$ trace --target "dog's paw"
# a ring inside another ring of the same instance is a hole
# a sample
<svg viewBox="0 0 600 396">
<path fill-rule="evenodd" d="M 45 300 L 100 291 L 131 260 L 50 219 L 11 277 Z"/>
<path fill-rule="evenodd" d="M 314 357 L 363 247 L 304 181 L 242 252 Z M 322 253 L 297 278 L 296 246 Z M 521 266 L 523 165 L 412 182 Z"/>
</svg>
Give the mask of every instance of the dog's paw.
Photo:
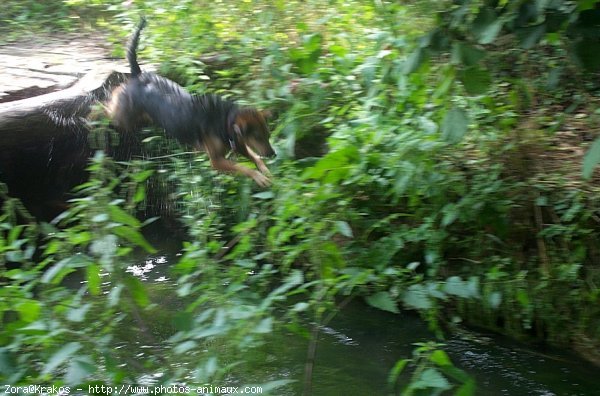
<svg viewBox="0 0 600 396">
<path fill-rule="evenodd" d="M 269 170 L 266 166 L 261 166 L 259 169 L 261 173 L 267 177 L 267 178 L 271 178 L 272 176 L 271 172 Z"/>
<path fill-rule="evenodd" d="M 269 178 L 261 173 L 257 172 L 255 172 L 252 177 L 257 184 L 261 187 L 265 188 L 270 186 L 272 184 Z"/>
</svg>

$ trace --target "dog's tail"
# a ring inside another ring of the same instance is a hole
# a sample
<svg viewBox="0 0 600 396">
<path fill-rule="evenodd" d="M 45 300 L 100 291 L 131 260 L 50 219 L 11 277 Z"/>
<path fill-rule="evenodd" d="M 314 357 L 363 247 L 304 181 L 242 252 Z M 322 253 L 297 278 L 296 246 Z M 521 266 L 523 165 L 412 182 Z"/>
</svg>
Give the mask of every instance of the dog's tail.
<svg viewBox="0 0 600 396">
<path fill-rule="evenodd" d="M 141 69 L 137 61 L 137 56 L 136 52 L 139 42 L 139 38 L 142 30 L 146 24 L 146 18 L 142 17 L 134 33 L 131 38 L 127 48 L 127 59 L 130 65 L 131 71 L 131 77 L 135 77 L 141 74 Z"/>
</svg>

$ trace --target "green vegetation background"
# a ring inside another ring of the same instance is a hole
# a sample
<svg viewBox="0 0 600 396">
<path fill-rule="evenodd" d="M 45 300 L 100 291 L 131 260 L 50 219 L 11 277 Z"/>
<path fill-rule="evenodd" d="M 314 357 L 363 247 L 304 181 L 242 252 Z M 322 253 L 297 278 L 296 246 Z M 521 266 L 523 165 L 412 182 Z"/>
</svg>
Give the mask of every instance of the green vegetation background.
<svg viewBox="0 0 600 396">
<path fill-rule="evenodd" d="M 192 374 L 198 384 L 225 377 L 234 363 L 223 358 L 223 351 L 249 351 L 280 327 L 311 339 L 310 323 L 324 324 L 351 298 L 364 298 L 371 306 L 397 313 L 401 307 L 418 310 L 437 332 L 465 321 L 513 336 L 572 347 L 594 361 L 600 336 L 600 289 L 598 185 L 593 169 L 600 156 L 596 145 L 584 156 L 597 131 L 600 17 L 594 1 L 459 1 L 451 2 L 319 1 L 9 1 L 3 5 L 1 27 L 8 39 L 51 31 L 104 32 L 118 55 L 141 14 L 150 21 L 142 36 L 140 60 L 160 65 L 160 72 L 196 92 L 215 92 L 275 112 L 272 140 L 280 155 L 272 165 L 274 187 L 261 191 L 249 181 L 212 172 L 204 159 L 191 156 L 119 164 L 99 154 L 92 162 L 90 181 L 79 188 L 71 207 L 52 224 L 35 223 L 17 201 L 5 196 L 0 264 L 20 263 L 19 268 L 3 269 L 0 294 L 0 375 L 16 384 L 39 379 L 72 385 L 100 381 L 117 384 L 127 382 L 161 367 L 167 385 Z M 136 218 L 159 192 L 186 231 L 184 253 L 173 269 L 183 307 L 175 314 L 159 309 L 167 292 L 154 289 L 123 272 L 135 247 L 153 251 L 140 232 L 143 223 Z M 389 376 L 391 389 L 407 394 L 432 388 L 470 395 L 474 386 L 433 343 L 416 348 L 411 385 L 397 383 L 408 360 L 401 360 Z M 126 338 L 119 326 L 132 320 L 144 338 L 148 321 L 159 320 L 172 325 L 167 353 L 148 353 L 143 366 L 113 348 Z M 165 155 L 164 146 L 182 150 L 161 137 L 145 139 L 148 152 Z M 87 282 L 75 292 L 61 281 L 73 271 L 83 271 Z M 193 369 L 173 362 L 185 355 Z M 111 273 L 111 287 L 100 282 L 104 273 Z M 265 385 L 275 388 L 287 384 L 276 381 Z"/>
</svg>

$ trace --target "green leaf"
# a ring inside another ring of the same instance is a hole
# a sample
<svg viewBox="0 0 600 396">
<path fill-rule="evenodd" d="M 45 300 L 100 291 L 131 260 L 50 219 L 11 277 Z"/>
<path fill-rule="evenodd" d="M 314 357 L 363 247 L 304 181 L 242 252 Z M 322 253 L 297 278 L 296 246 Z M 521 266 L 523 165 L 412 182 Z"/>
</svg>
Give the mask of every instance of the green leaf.
<svg viewBox="0 0 600 396">
<path fill-rule="evenodd" d="M 117 223 L 128 225 L 135 228 L 139 228 L 141 225 L 139 221 L 135 218 L 119 207 L 115 205 L 110 205 L 108 209 L 109 210 L 110 218 L 113 221 Z"/>
<path fill-rule="evenodd" d="M 430 355 L 429 360 L 439 366 L 452 366 L 452 363 L 449 357 L 445 351 L 441 350 L 437 349 L 439 350 L 436 350 Z"/>
<path fill-rule="evenodd" d="M 546 27 L 545 23 L 543 23 L 538 25 L 521 28 L 517 30 L 517 35 L 520 40 L 520 46 L 525 49 L 530 49 L 534 47 L 544 36 L 546 32 Z"/>
<path fill-rule="evenodd" d="M 345 221 L 336 221 L 336 227 L 339 233 L 344 236 L 348 238 L 352 238 L 353 237 L 353 233 L 351 228 L 349 224 Z"/>
<path fill-rule="evenodd" d="M 57 284 L 69 273 L 73 272 L 75 270 L 68 266 L 70 259 L 71 258 L 67 258 L 60 261 L 45 272 L 41 279 L 41 283 L 48 283 Z"/>
<path fill-rule="evenodd" d="M 502 301 L 502 295 L 500 292 L 496 291 L 491 293 L 490 294 L 487 298 L 487 301 L 490 307 L 494 309 L 497 309 L 500 305 Z"/>
<path fill-rule="evenodd" d="M 382 291 L 370 296 L 366 297 L 366 302 L 370 305 L 374 307 L 382 310 L 391 312 L 396 313 L 400 312 L 395 301 L 391 296 L 389 292 Z"/>
<path fill-rule="evenodd" d="M 189 340 L 182 343 L 176 345 L 173 349 L 174 353 L 177 354 L 182 354 L 194 349 L 198 346 L 197 342 L 190 340 Z"/>
<path fill-rule="evenodd" d="M 410 361 L 409 359 L 400 359 L 402 360 L 398 360 L 390 372 L 388 376 L 388 383 L 391 385 L 395 384 L 396 381 L 404 369 Z"/>
<path fill-rule="evenodd" d="M 70 310 L 67 314 L 67 319 L 74 322 L 81 322 L 84 320 L 87 313 L 92 306 L 91 304 L 87 303 L 80 307 L 74 308 Z"/>
<path fill-rule="evenodd" d="M 472 27 L 472 31 L 477 40 L 481 44 L 489 44 L 494 41 L 501 29 L 503 24 L 501 19 L 497 18 L 494 10 L 488 7 L 483 7 L 480 12 L 473 22 Z"/>
<path fill-rule="evenodd" d="M 12 354 L 5 348 L 0 348 L 0 373 L 4 374 L 7 379 L 9 374 L 14 374 L 16 370 L 16 363 L 14 358 Z"/>
<path fill-rule="evenodd" d="M 94 264 L 90 264 L 86 269 L 86 275 L 87 285 L 88 289 L 92 295 L 99 295 L 101 291 L 100 286 L 101 282 L 100 273 L 100 269 L 98 265 Z"/>
<path fill-rule="evenodd" d="M 138 279 L 132 276 L 129 276 L 124 279 L 126 284 L 127 290 L 131 295 L 136 303 L 141 307 L 146 307 L 149 303 L 149 298 L 146 291 L 144 284 Z"/>
<path fill-rule="evenodd" d="M 462 385 L 458 388 L 455 394 L 455 396 L 471 396 L 475 395 L 476 388 L 476 384 L 475 380 L 471 379 L 469 379 Z"/>
<path fill-rule="evenodd" d="M 597 164 L 600 163 L 600 138 L 597 138 L 586 153 L 584 157 L 582 174 L 584 179 L 590 179 Z"/>
<path fill-rule="evenodd" d="M 304 302 L 300 302 L 293 305 L 292 310 L 294 312 L 299 312 L 306 311 L 310 306 L 308 303 Z"/>
<path fill-rule="evenodd" d="M 139 183 L 143 182 L 144 181 L 151 176 L 154 172 L 154 170 L 143 170 L 145 171 L 138 172 L 131 174 L 131 178 L 135 181 Z"/>
<path fill-rule="evenodd" d="M 306 169 L 302 175 L 302 179 L 324 179 L 330 183 L 334 183 L 345 178 L 350 170 L 349 164 L 355 164 L 357 159 L 359 158 L 359 152 L 357 147 L 352 144 L 341 149 L 329 153 L 323 157 L 313 166 Z"/>
<path fill-rule="evenodd" d="M 468 128 L 468 118 L 465 111 L 456 107 L 454 107 L 447 112 L 442 122 L 442 138 L 450 143 L 457 143 L 461 141 Z"/>
<path fill-rule="evenodd" d="M 193 315 L 189 312 L 181 311 L 183 312 L 178 312 L 174 315 L 173 320 L 173 324 L 176 329 L 180 331 L 184 332 L 192 330 L 193 326 Z"/>
<path fill-rule="evenodd" d="M 270 191 L 265 191 L 253 194 L 252 196 L 255 198 L 267 200 L 265 199 L 271 199 L 275 196 L 274 192 L 269 190 Z"/>
<path fill-rule="evenodd" d="M 597 38 L 593 37 L 585 37 L 574 45 L 573 50 L 576 59 L 583 67 L 589 71 L 597 71 L 600 67 L 600 44 Z"/>
<path fill-rule="evenodd" d="M 406 291 L 403 296 L 403 303 L 409 307 L 419 310 L 426 310 L 432 308 L 433 305 L 428 292 L 424 285 L 419 284 L 415 284 L 410 286 Z"/>
<path fill-rule="evenodd" d="M 118 226 L 112 229 L 115 234 L 144 249 L 150 253 L 155 253 L 158 251 L 148 243 L 140 232 L 139 232 L 133 228 L 125 226 Z"/>
<path fill-rule="evenodd" d="M 467 67 L 475 66 L 479 61 L 485 57 L 486 51 L 477 48 L 465 43 L 461 42 L 454 42 L 452 48 L 452 62 L 456 64 L 461 64 Z"/>
<path fill-rule="evenodd" d="M 23 302 L 16 305 L 16 309 L 19 314 L 20 318 L 27 323 L 35 321 L 39 316 L 41 310 L 41 306 L 39 301 L 35 300 L 27 300 Z"/>
<path fill-rule="evenodd" d="M 43 374 L 48 374 L 55 370 L 58 367 L 69 360 L 69 358 L 77 352 L 81 348 L 81 344 L 77 342 L 70 342 L 65 345 L 55 353 L 52 356 L 46 364 L 43 371 Z"/>
<path fill-rule="evenodd" d="M 89 356 L 79 356 L 71 362 L 68 366 L 67 371 L 65 375 L 65 382 L 68 384 L 81 384 L 86 377 L 96 372 L 97 370 L 97 366 Z"/>
<path fill-rule="evenodd" d="M 120 298 L 121 293 L 124 287 L 122 284 L 117 285 L 111 289 L 108 295 L 108 302 L 110 307 L 113 307 L 119 304 Z"/>
<path fill-rule="evenodd" d="M 473 286 L 469 287 L 468 282 L 464 281 L 458 276 L 452 276 L 445 281 L 444 287 L 444 291 L 449 294 L 464 298 L 475 297 L 472 290 Z"/>
<path fill-rule="evenodd" d="M 447 203 L 442 210 L 443 216 L 441 223 L 443 227 L 446 227 L 450 225 L 455 221 L 459 214 L 459 212 L 455 204 L 451 203 Z"/>
<path fill-rule="evenodd" d="M 139 203 L 143 201 L 146 197 L 146 189 L 145 185 L 141 184 L 137 186 L 135 194 L 133 198 L 133 202 L 135 203 Z"/>
<path fill-rule="evenodd" d="M 528 293 L 523 289 L 519 289 L 518 291 L 517 289 L 516 297 L 517 301 L 521 304 L 522 308 L 526 309 L 530 308 L 530 299 Z"/>
<path fill-rule="evenodd" d="M 464 86 L 468 94 L 473 95 L 478 95 L 485 94 L 488 90 L 490 86 L 492 80 L 489 71 L 480 68 L 476 66 L 473 66 L 461 71 L 459 75 L 460 79 Z"/>
<path fill-rule="evenodd" d="M 447 390 L 451 388 L 451 386 L 447 379 L 437 370 L 433 368 L 427 368 L 422 372 L 417 381 L 411 384 L 410 388 L 415 389 L 426 389 Z"/>
<path fill-rule="evenodd" d="M 419 47 L 412 53 L 408 57 L 404 64 L 403 70 L 404 74 L 410 74 L 414 72 L 427 60 L 428 56 L 426 49 Z"/>
<path fill-rule="evenodd" d="M 597 0 L 578 0 L 577 3 L 577 7 L 579 11 L 590 10 L 595 8 L 597 3 Z"/>
<path fill-rule="evenodd" d="M 446 96 L 448 92 L 453 85 L 455 78 L 456 74 L 455 69 L 452 65 L 447 66 L 442 72 L 443 76 L 441 83 L 439 83 L 434 92 L 433 97 L 437 99 L 438 98 Z"/>
<path fill-rule="evenodd" d="M 263 334 L 267 334 L 271 332 L 272 332 L 273 324 L 273 319 L 272 317 L 268 317 L 261 320 L 261 321 L 254 329 L 255 334 L 256 333 Z"/>
</svg>

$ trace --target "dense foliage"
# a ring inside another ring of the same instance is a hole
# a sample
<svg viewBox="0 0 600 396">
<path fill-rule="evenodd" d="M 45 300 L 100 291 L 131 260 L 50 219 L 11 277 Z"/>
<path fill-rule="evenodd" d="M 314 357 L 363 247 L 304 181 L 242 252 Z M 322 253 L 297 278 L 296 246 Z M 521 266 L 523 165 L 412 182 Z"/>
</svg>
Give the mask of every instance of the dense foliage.
<svg viewBox="0 0 600 396">
<path fill-rule="evenodd" d="M 596 182 L 581 180 L 582 155 L 563 154 L 578 151 L 598 120 L 598 86 L 582 65 L 595 69 L 598 25 L 593 1 L 534 1 L 384 2 L 339 1 L 198 1 L 88 2 L 73 0 L 55 3 L 60 28 L 83 19 L 112 32 L 116 55 L 123 56 L 123 43 L 142 13 L 150 23 L 142 38 L 140 58 L 160 65 L 161 72 L 195 92 L 215 92 L 275 111 L 272 139 L 280 155 L 271 166 L 275 183 L 269 190 L 260 190 L 248 180 L 212 172 L 205 159 L 187 155 L 123 164 L 99 155 L 92 161 L 89 182 L 79 187 L 69 209 L 51 224 L 37 224 L 15 200 L 5 195 L 2 223 L 0 374 L 15 385 L 39 379 L 72 386 L 92 382 L 135 383 L 145 374 L 161 371 L 160 384 L 186 380 L 199 384 L 226 378 L 235 363 L 224 356 L 241 356 L 265 340 L 275 327 L 317 340 L 316 334 L 350 298 L 364 298 L 369 305 L 396 313 L 402 307 L 419 310 L 435 330 L 464 321 L 513 335 L 577 346 L 589 353 L 600 340 L 600 304 Z M 172 269 L 177 281 L 180 308 L 174 312 L 160 308 L 170 296 L 124 272 L 136 247 L 154 251 L 140 231 L 145 224 L 135 217 L 152 198 L 147 189 L 169 203 L 161 215 L 176 217 L 185 230 L 183 254 Z M 474 385 L 434 343 L 419 345 L 412 360 L 400 360 L 390 375 L 390 386 L 409 395 L 430 388 L 472 394 Z M 171 325 L 167 350 L 145 351 L 143 366 L 114 348 L 139 336 L 155 344 L 147 323 L 158 318 Z M 40 6 L 8 1 L 13 23 L 35 20 Z M 144 139 L 146 152 L 165 154 L 159 147 L 173 144 L 160 137 Z M 409 362 L 415 371 L 406 388 L 398 377 Z M 269 390 L 287 383 L 257 378 Z M 64 281 L 75 273 L 85 277 L 81 286 Z M 584 172 L 591 177 L 595 162 L 592 150 Z M 128 322 L 136 334 L 122 331 Z"/>
</svg>

